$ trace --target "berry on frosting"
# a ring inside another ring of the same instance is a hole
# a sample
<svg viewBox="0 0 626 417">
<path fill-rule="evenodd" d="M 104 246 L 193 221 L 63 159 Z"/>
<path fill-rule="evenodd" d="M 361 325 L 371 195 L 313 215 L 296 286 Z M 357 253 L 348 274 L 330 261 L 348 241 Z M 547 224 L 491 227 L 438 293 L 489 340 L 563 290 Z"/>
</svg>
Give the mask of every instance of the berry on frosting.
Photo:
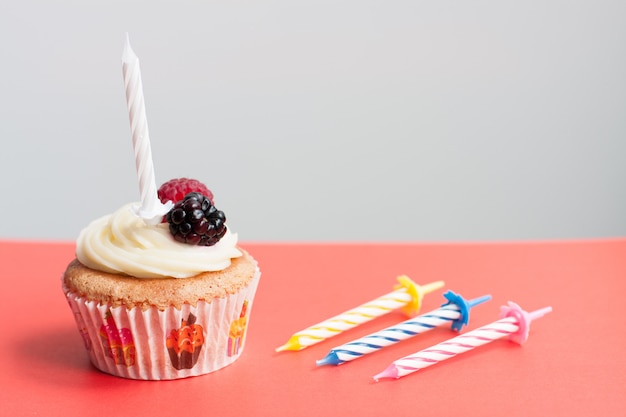
<svg viewBox="0 0 626 417">
<path fill-rule="evenodd" d="M 205 246 L 211 246 L 216 244 L 225 234 L 227 230 L 225 214 L 213 205 L 210 198 L 198 192 L 191 192 L 185 196 L 182 200 L 177 202 L 172 209 L 165 216 L 166 220 L 169 224 L 169 229 L 175 240 L 186 244 Z"/>
<path fill-rule="evenodd" d="M 183 200 L 186 195 L 192 192 L 198 192 L 207 197 L 213 204 L 213 194 L 204 184 L 197 180 L 185 178 L 177 178 L 166 182 L 158 189 L 157 194 L 161 202 L 165 204 L 168 200 L 174 203 Z"/>
</svg>

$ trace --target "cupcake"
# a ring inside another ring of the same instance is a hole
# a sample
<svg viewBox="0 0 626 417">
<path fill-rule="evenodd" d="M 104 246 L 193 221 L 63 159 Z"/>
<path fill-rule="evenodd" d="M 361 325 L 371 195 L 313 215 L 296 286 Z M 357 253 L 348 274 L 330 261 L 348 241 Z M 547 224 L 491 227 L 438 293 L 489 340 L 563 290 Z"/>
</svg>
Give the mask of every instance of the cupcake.
<svg viewBox="0 0 626 417">
<path fill-rule="evenodd" d="M 242 353 L 251 309 L 260 274 L 256 261 L 238 245 L 237 236 L 226 224 L 224 213 L 215 208 L 212 193 L 200 182 L 183 178 L 168 182 L 159 189 L 159 199 L 164 203 L 172 200 L 173 206 L 158 224 L 150 224 L 137 215 L 134 204 L 125 205 L 113 213 L 95 220 L 82 230 L 76 242 L 76 258 L 70 262 L 63 276 L 62 286 L 93 366 L 102 371 L 117 376 L 134 379 L 165 380 L 182 378 L 210 373 L 233 363 Z"/>
</svg>

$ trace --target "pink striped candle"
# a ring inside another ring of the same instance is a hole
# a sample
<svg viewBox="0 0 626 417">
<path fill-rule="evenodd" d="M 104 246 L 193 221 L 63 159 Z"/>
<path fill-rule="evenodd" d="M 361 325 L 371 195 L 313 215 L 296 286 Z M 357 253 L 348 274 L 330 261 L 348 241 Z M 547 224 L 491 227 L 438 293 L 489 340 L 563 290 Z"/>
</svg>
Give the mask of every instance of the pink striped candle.
<svg viewBox="0 0 626 417">
<path fill-rule="evenodd" d="M 550 306 L 530 313 L 526 312 L 513 302 L 509 302 L 507 306 L 501 307 L 501 319 L 492 323 L 423 350 L 396 360 L 383 371 L 372 378 L 377 381 L 383 378 L 399 378 L 438 363 L 475 348 L 502 338 L 508 336 L 511 340 L 521 344 L 527 340 L 530 322 L 552 311 Z"/>
</svg>

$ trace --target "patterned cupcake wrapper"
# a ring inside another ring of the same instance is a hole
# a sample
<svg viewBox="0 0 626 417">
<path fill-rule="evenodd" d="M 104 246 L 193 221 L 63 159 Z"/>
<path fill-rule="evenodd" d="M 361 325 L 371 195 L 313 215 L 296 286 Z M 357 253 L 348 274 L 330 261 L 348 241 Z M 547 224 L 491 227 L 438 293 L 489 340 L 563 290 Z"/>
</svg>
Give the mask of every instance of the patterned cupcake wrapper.
<svg viewBox="0 0 626 417">
<path fill-rule="evenodd" d="M 63 288 L 93 365 L 104 372 L 129 379 L 156 380 L 170 380 L 206 374 L 222 368 L 236 361 L 243 351 L 246 329 L 239 326 L 243 318 L 249 316 L 261 273 L 258 268 L 250 284 L 235 294 L 209 302 L 199 301 L 195 307 L 185 303 L 180 310 L 172 306 L 162 311 L 155 307 L 144 310 L 137 308 L 114 307 L 82 298 Z M 235 342 L 231 330 L 236 323 L 239 333 Z M 233 349 L 234 342 L 238 348 Z"/>
</svg>

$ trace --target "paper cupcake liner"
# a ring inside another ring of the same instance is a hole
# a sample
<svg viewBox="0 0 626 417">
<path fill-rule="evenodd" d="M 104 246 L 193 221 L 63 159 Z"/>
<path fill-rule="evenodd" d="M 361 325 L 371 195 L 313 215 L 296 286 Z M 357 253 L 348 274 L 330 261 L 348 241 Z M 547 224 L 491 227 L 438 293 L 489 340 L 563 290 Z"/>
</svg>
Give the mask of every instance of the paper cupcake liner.
<svg viewBox="0 0 626 417">
<path fill-rule="evenodd" d="M 250 284 L 236 293 L 223 298 L 214 299 L 209 302 L 199 301 L 196 306 L 185 304 L 180 309 L 170 307 L 162 311 L 155 307 L 144 310 L 138 308 L 114 307 L 85 299 L 63 288 L 93 365 L 104 372 L 125 378 L 149 380 L 170 380 L 206 374 L 222 368 L 236 361 L 243 351 L 250 313 L 261 273 L 258 268 Z"/>
</svg>

